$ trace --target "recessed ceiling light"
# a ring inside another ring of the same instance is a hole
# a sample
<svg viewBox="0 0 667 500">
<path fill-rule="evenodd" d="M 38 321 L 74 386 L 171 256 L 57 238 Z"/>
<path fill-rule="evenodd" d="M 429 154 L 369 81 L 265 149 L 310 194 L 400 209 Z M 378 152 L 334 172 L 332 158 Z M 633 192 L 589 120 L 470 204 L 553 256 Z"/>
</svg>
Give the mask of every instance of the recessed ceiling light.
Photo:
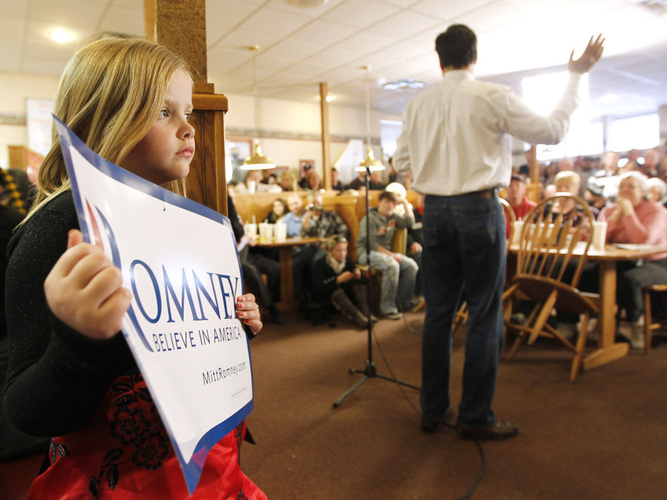
<svg viewBox="0 0 667 500">
<path fill-rule="evenodd" d="M 70 32 L 66 30 L 62 29 L 54 29 L 50 34 L 51 39 L 58 43 L 68 43 L 74 39 L 74 35 Z"/>
<path fill-rule="evenodd" d="M 424 82 L 418 81 L 411 79 L 405 78 L 386 83 L 381 87 L 386 90 L 398 91 L 402 90 L 422 88 L 425 86 Z"/>
</svg>

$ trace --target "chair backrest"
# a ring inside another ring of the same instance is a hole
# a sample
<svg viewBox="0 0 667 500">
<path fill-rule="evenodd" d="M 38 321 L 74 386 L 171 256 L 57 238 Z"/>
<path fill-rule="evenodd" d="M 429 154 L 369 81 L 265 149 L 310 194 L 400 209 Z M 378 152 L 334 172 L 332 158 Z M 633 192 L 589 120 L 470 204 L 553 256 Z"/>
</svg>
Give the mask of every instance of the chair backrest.
<svg viewBox="0 0 667 500">
<path fill-rule="evenodd" d="M 517 262 L 517 275 L 527 275 L 538 276 L 547 280 L 562 282 L 574 287 L 578 285 L 592 239 L 594 217 L 587 203 L 579 197 L 568 193 L 557 193 L 552 197 L 543 200 L 526 215 L 519 240 L 519 250 Z M 573 259 L 573 251 L 577 245 L 581 245 L 583 250 Z"/>
<path fill-rule="evenodd" d="M 514 223 L 516 220 L 516 215 L 513 209 L 508 201 L 503 198 L 499 198 L 500 203 L 504 206 L 505 213 L 509 220 L 509 224 L 510 230 L 508 235 L 507 233 L 507 239 L 510 243 L 512 241 L 514 230 Z"/>
<path fill-rule="evenodd" d="M 407 253 L 408 229 L 406 228 L 400 228 L 395 230 L 392 242 L 392 252 L 396 253 L 400 253 L 404 255 Z"/>
</svg>

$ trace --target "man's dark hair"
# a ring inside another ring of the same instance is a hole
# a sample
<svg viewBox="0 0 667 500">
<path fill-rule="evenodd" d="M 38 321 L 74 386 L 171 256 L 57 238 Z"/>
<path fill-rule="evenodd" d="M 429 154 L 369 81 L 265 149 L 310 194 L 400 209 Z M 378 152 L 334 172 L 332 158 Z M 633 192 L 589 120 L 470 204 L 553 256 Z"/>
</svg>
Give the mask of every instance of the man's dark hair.
<svg viewBox="0 0 667 500">
<path fill-rule="evenodd" d="M 471 29 L 464 25 L 459 24 L 449 26 L 446 31 L 437 36 L 435 43 L 442 67 L 464 68 L 474 63 L 477 57 L 476 40 L 476 35 Z"/>
<path fill-rule="evenodd" d="M 378 201 L 381 201 L 385 199 L 389 200 L 395 203 L 396 203 L 396 197 L 394 193 L 389 191 L 382 191 L 379 196 Z"/>
</svg>

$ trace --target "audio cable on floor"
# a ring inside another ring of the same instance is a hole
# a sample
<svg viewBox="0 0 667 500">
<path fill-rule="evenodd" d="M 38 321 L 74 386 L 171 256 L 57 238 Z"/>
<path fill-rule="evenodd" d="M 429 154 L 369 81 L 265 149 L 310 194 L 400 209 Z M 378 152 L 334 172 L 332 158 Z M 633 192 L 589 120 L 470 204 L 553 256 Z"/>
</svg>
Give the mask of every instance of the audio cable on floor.
<svg viewBox="0 0 667 500">
<path fill-rule="evenodd" d="M 455 500 L 466 500 L 472 496 L 477 486 L 480 484 L 484 477 L 486 472 L 486 460 L 483 448 L 481 444 L 478 440 L 474 440 L 480 456 L 481 466 L 479 474 L 469 489 L 462 497 L 459 497 Z M 373 328 L 372 332 L 375 343 L 386 366 L 392 378 L 397 379 L 397 378 L 393 370 L 386 357 L 378 338 L 375 328 Z M 421 418 L 421 412 L 410 399 L 401 385 L 397 384 L 400 391 L 404 398 Z M 445 426 L 455 430 L 455 425 L 444 423 Z"/>
</svg>

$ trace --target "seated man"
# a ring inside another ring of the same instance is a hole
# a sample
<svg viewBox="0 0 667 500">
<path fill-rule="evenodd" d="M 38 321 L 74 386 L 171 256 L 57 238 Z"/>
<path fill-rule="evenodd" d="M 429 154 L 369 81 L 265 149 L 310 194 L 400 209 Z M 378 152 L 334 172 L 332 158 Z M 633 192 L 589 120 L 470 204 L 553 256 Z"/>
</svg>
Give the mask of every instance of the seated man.
<svg viewBox="0 0 667 500">
<path fill-rule="evenodd" d="M 400 319 L 402 316 L 399 311 L 409 311 L 417 305 L 418 301 L 414 300 L 415 281 L 418 269 L 417 263 L 409 257 L 391 251 L 393 238 L 396 228 L 411 228 L 415 221 L 411 205 L 404 199 L 405 216 L 400 216 L 393 212 L 396 206 L 395 194 L 384 190 L 379 197 L 378 207 L 373 209 L 361 219 L 357 244 L 357 253 L 361 264 L 367 265 L 369 261 L 367 253 L 367 240 L 370 244 L 370 266 L 382 272 L 382 281 L 380 303 L 380 312 L 383 317 L 390 319 Z M 367 217 L 369 221 L 369 233 L 367 233 Z"/>
<path fill-rule="evenodd" d="M 350 182 L 347 187 L 347 189 L 359 190 L 360 188 L 365 187 L 366 183 L 366 172 L 362 170 L 363 171 L 358 171 L 357 176 L 357 177 Z"/>
<path fill-rule="evenodd" d="M 415 283 L 415 297 L 422 296 L 421 276 L 421 272 L 423 233 L 422 217 L 420 213 L 416 211 L 410 202 L 407 202 L 407 191 L 403 185 L 396 182 L 392 182 L 385 189 L 395 194 L 396 202 L 396 206 L 393 212 L 400 216 L 405 216 L 405 206 L 404 201 L 413 208 L 413 214 L 415 218 L 415 222 L 412 227 L 408 228 L 407 233 L 406 255 L 415 261 L 418 266 L 418 271 Z M 420 195 L 420 201 L 423 208 L 423 195 Z"/>
<path fill-rule="evenodd" d="M 286 225 L 286 233 L 287 237 L 296 237 L 301 235 L 302 222 L 305 215 L 305 210 L 301 196 L 296 193 L 292 193 L 287 198 L 287 203 L 289 210 L 283 221 Z"/>
<path fill-rule="evenodd" d="M 506 199 L 512 208 L 517 220 L 522 220 L 535 205 L 537 204 L 526 197 L 526 189 L 525 180 L 523 176 L 517 174 L 513 174 L 509 185 L 507 189 Z M 507 237 L 509 237 L 511 229 L 510 217 L 506 216 L 506 222 L 507 226 L 506 231 Z"/>
<path fill-rule="evenodd" d="M 308 195 L 308 203 L 302 222 L 301 236 L 310 237 L 328 238 L 335 235 L 346 237 L 350 236 L 347 225 L 337 213 L 323 208 L 323 199 L 322 194 L 318 191 L 311 191 Z"/>
</svg>

